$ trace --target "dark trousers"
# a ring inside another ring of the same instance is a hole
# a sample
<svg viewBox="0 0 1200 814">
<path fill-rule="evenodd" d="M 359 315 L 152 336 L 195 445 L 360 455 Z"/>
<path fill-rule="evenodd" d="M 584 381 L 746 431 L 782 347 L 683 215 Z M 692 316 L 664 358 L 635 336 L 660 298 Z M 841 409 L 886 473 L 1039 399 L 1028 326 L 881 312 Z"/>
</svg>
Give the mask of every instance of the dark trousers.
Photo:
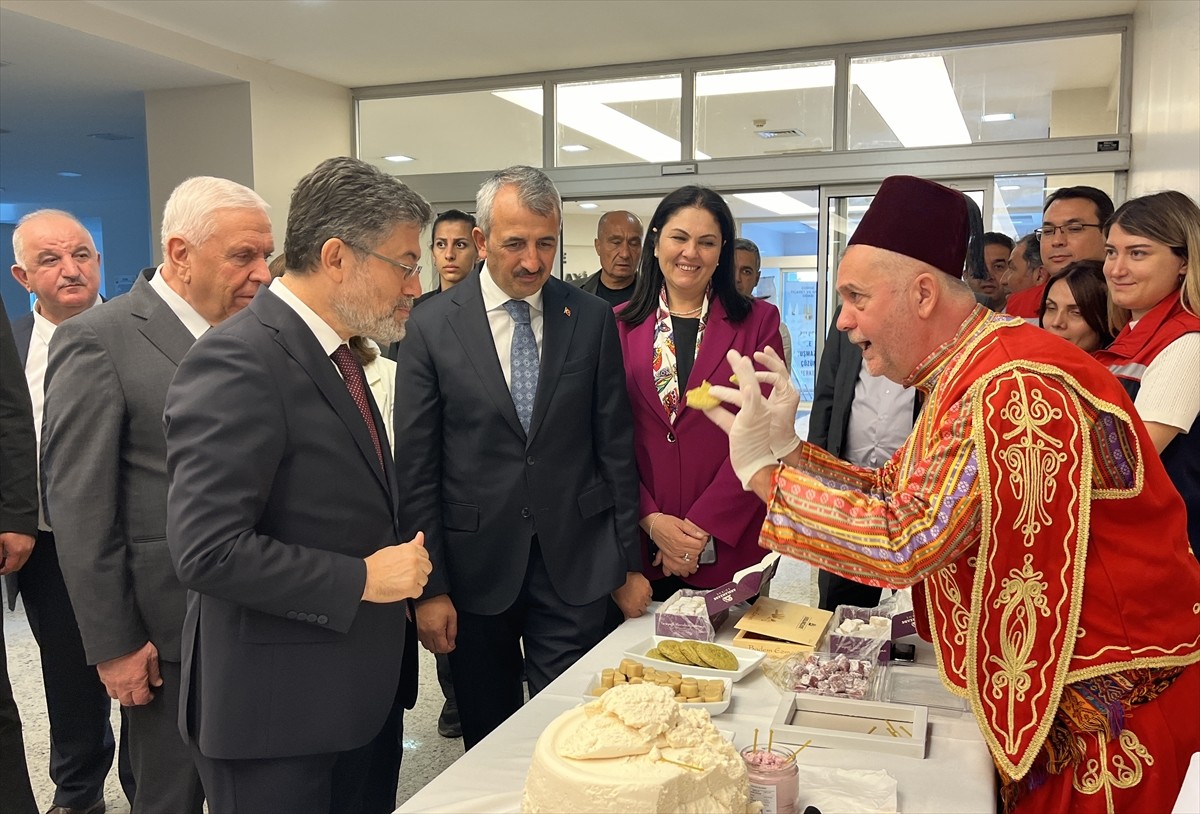
<svg viewBox="0 0 1200 814">
<path fill-rule="evenodd" d="M 820 569 L 818 573 L 819 605 L 820 609 L 834 611 L 838 605 L 872 608 L 880 603 L 882 588 L 864 585 L 853 580 Z"/>
<path fill-rule="evenodd" d="M 368 808 L 364 805 L 363 788 L 377 744 L 375 740 L 353 751 L 281 758 L 225 760 L 205 757 L 193 740 L 190 748 L 204 784 L 210 814 L 351 814 L 389 812 L 395 809 L 395 785 L 387 808 Z"/>
<path fill-rule="evenodd" d="M 111 701 L 94 667 L 88 665 L 77 623 L 58 562 L 54 534 L 40 530 L 33 552 L 18 575 L 20 592 L 30 627 L 39 647 L 50 732 L 50 776 L 55 785 L 54 804 L 70 808 L 87 808 L 103 798 L 105 779 L 111 767 L 114 754 L 114 737 L 110 723 Z M 128 797 L 132 799 L 132 778 L 123 772 L 122 780 Z"/>
<path fill-rule="evenodd" d="M 570 606 L 560 599 L 550 581 L 537 540 L 534 536 L 522 591 L 513 605 L 499 614 L 488 616 L 458 611 L 458 630 L 455 649 L 449 655 L 466 750 L 470 749 L 523 705 L 522 666 L 527 677 L 530 697 L 535 695 L 574 663 L 604 637 L 608 595 L 584 606 Z"/>
<path fill-rule="evenodd" d="M 8 673 L 6 651 L 4 645 L 3 621 L 4 611 L 0 606 L 0 804 L 0 809 L 6 814 L 37 814 L 37 806 L 32 790 L 26 763 L 21 721 L 14 699 Z"/>
<path fill-rule="evenodd" d="M 178 728 L 181 670 L 179 663 L 160 660 L 159 665 L 163 686 L 155 690 L 154 697 L 150 704 L 124 708 L 123 725 L 128 728 L 131 762 L 137 786 L 131 814 L 201 814 L 205 794 L 190 750 Z"/>
</svg>

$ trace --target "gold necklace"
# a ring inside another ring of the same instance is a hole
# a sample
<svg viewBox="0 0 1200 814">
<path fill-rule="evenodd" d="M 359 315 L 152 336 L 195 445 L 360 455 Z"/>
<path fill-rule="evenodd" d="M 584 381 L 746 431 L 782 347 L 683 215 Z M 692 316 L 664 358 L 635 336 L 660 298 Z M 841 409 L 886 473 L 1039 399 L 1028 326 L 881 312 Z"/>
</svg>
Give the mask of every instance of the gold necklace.
<svg viewBox="0 0 1200 814">
<path fill-rule="evenodd" d="M 688 317 L 696 315 L 703 309 L 703 305 L 686 312 L 677 312 L 669 309 L 669 315 L 676 317 Z"/>
</svg>

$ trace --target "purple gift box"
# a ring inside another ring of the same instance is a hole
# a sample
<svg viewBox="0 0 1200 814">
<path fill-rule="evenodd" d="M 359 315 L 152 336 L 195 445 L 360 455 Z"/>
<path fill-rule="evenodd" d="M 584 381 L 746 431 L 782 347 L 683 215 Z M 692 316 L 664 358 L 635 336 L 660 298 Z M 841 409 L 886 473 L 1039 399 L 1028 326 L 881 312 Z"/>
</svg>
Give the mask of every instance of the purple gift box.
<svg viewBox="0 0 1200 814">
<path fill-rule="evenodd" d="M 719 587 L 707 590 L 682 589 L 667 600 L 655 614 L 655 635 L 712 642 L 716 634 L 729 615 L 729 609 L 735 605 L 758 594 L 762 585 L 773 576 L 778 566 L 779 554 L 773 552 L 765 557 L 761 562 L 735 573 L 731 581 Z M 704 596 L 708 616 L 691 615 L 668 612 L 679 597 Z"/>
<path fill-rule="evenodd" d="M 891 645 L 894 640 L 916 632 L 914 611 L 910 608 L 893 614 L 876 608 L 862 608 L 851 606 L 838 606 L 829 627 L 828 646 L 830 652 L 862 657 L 869 655 L 869 651 L 875 649 L 873 642 L 879 642 L 877 660 L 881 663 L 888 663 L 891 659 Z M 841 633 L 837 630 L 845 619 L 857 619 L 867 623 L 872 616 L 887 616 L 891 620 L 890 629 L 875 635 L 857 635 Z"/>
</svg>

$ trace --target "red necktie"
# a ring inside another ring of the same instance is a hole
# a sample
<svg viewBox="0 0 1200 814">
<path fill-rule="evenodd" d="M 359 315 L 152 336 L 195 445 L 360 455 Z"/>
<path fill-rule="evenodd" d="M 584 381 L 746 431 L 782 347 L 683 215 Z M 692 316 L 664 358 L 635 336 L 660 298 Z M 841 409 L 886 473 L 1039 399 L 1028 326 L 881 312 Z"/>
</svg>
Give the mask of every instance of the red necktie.
<svg viewBox="0 0 1200 814">
<path fill-rule="evenodd" d="M 381 468 L 385 468 L 381 444 L 378 432 L 366 394 L 366 382 L 362 367 L 346 343 L 342 344 L 330 356 L 341 373 L 346 386 L 365 422 L 380 462 Z"/>
</svg>

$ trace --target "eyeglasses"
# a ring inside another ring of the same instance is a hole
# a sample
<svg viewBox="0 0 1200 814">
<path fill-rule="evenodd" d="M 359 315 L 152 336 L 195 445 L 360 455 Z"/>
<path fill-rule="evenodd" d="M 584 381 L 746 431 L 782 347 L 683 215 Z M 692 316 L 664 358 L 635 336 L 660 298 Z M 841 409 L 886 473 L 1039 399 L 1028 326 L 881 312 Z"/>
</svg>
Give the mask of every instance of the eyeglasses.
<svg viewBox="0 0 1200 814">
<path fill-rule="evenodd" d="M 420 264 L 415 265 L 409 265 L 393 259 L 379 253 L 354 244 L 342 239 L 342 242 L 352 249 L 375 257 L 388 263 L 398 268 L 402 271 L 404 278 L 407 279 L 420 274 L 422 267 Z"/>
<path fill-rule="evenodd" d="M 1046 226 L 1034 230 L 1034 234 L 1039 241 L 1048 236 L 1053 237 L 1058 231 L 1062 231 L 1066 235 L 1077 235 L 1082 233 L 1085 228 L 1101 228 L 1101 224 L 1088 224 L 1076 222 L 1071 222 L 1060 226 Z"/>
</svg>

